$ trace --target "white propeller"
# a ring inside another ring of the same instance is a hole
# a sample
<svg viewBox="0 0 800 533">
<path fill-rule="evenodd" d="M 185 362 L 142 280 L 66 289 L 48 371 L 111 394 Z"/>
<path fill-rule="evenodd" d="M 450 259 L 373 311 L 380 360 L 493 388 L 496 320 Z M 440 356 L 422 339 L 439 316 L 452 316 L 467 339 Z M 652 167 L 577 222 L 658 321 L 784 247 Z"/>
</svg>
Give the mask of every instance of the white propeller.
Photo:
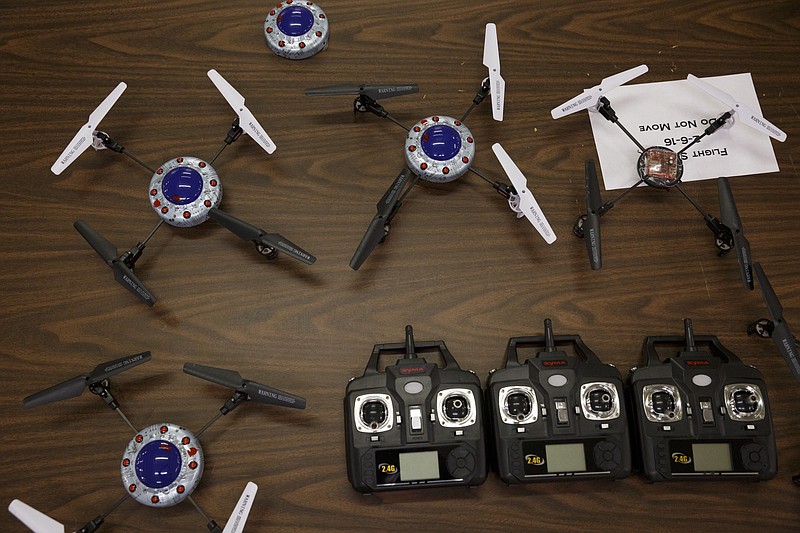
<svg viewBox="0 0 800 533">
<path fill-rule="evenodd" d="M 736 114 L 745 124 L 781 142 L 785 142 L 787 134 L 747 106 L 735 100 L 731 95 L 726 92 L 691 74 L 689 74 L 687 78 L 689 82 L 730 107 L 732 112 Z"/>
<path fill-rule="evenodd" d="M 555 119 L 574 113 L 581 110 L 596 106 L 600 98 L 610 91 L 622 85 L 647 72 L 649 68 L 644 64 L 603 79 L 600 84 L 585 90 L 580 94 L 551 110 L 551 116 Z"/>
<path fill-rule="evenodd" d="M 238 533 L 243 531 L 245 523 L 247 519 L 255 497 L 258 487 L 254 482 L 248 482 L 235 508 L 225 526 L 223 533 Z"/>
<path fill-rule="evenodd" d="M 252 137 L 268 154 L 272 154 L 275 150 L 276 146 L 256 119 L 252 113 L 245 105 L 245 98 L 215 70 L 212 69 L 207 72 L 208 76 L 235 112 L 239 118 L 239 125 L 245 133 Z"/>
<path fill-rule="evenodd" d="M 82 126 L 52 166 L 51 170 L 54 174 L 59 175 L 80 155 L 92 145 L 94 132 L 101 121 L 120 97 L 127 87 L 124 82 L 120 82 L 116 87 L 100 104 L 89 116 L 87 123 Z"/>
<path fill-rule="evenodd" d="M 19 500 L 15 499 L 9 505 L 8 510 L 32 531 L 35 533 L 65 533 L 65 526 L 41 512 Z"/>
<path fill-rule="evenodd" d="M 527 179 L 499 143 L 494 143 L 491 147 L 518 194 L 509 198 L 509 206 L 518 213 L 518 217 L 525 216 L 549 245 L 556 241 L 556 236 L 527 185 Z"/>
<path fill-rule="evenodd" d="M 497 121 L 502 121 L 503 117 L 505 82 L 500 73 L 500 63 L 496 26 L 493 22 L 486 25 L 485 36 L 483 63 L 489 70 L 490 91 L 492 106 L 493 118 Z"/>
</svg>

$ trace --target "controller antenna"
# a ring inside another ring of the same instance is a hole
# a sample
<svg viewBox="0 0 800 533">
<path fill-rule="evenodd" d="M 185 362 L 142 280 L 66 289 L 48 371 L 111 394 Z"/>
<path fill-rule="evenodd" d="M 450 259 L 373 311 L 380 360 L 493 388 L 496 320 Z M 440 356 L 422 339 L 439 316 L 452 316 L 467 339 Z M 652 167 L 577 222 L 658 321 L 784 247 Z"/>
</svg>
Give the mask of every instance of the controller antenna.
<svg viewBox="0 0 800 533">
<path fill-rule="evenodd" d="M 417 357 L 414 350 L 415 346 L 413 334 L 413 327 L 410 325 L 405 325 L 405 359 L 412 359 Z"/>
<path fill-rule="evenodd" d="M 546 318 L 544 322 L 545 334 L 545 352 L 555 352 L 556 350 L 551 319 Z"/>
<path fill-rule="evenodd" d="M 684 325 L 686 345 L 686 351 L 692 352 L 696 351 L 696 347 L 694 339 L 693 331 L 693 327 L 691 319 L 685 317 L 684 321 Z"/>
</svg>

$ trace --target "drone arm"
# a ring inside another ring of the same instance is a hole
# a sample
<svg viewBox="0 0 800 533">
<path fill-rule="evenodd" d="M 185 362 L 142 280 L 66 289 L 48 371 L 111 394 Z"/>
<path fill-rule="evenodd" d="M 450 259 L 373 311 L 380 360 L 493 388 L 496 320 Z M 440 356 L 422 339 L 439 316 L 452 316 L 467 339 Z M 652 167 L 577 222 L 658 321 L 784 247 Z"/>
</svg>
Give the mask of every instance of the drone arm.
<svg viewBox="0 0 800 533">
<path fill-rule="evenodd" d="M 733 248 L 733 235 L 731 229 L 729 228 L 717 218 L 706 212 L 678 185 L 675 188 L 679 191 L 702 216 L 707 226 L 714 234 L 715 238 L 718 242 L 719 254 L 721 256 L 726 254 Z M 724 246 L 720 246 L 721 242 Z"/>
<path fill-rule="evenodd" d="M 139 432 L 132 424 L 119 407 L 119 404 L 109 389 L 109 384 L 107 380 L 104 380 L 99 382 L 89 384 L 88 387 L 90 392 L 100 397 L 109 407 L 120 415 L 120 416 L 131 429 L 135 433 Z"/>
<path fill-rule="evenodd" d="M 676 153 L 679 155 L 698 142 L 703 138 L 714 133 L 724 125 L 734 115 L 729 111 L 727 111 L 711 123 L 700 136 L 695 136 L 694 140 L 685 146 L 679 151 Z"/>
<path fill-rule="evenodd" d="M 622 124 L 619 120 L 609 101 L 606 97 L 601 97 L 597 104 L 597 111 L 605 118 L 616 125 L 625 133 L 628 138 L 632 140 L 643 153 L 645 149 Z"/>
<path fill-rule="evenodd" d="M 160 219 L 145 239 L 131 247 L 128 251 L 122 254 L 117 260 L 125 264 L 128 268 L 133 269 L 137 260 L 140 258 L 146 245 L 156 232 L 163 224 L 164 220 Z"/>
<path fill-rule="evenodd" d="M 93 533 L 104 523 L 105 519 L 123 503 L 131 498 L 126 495 L 119 500 L 109 509 L 104 513 L 94 518 L 81 528 L 76 531 L 76 533 Z"/>
<path fill-rule="evenodd" d="M 206 523 L 208 530 L 212 533 L 222 533 L 222 530 L 215 521 L 209 518 L 208 516 L 199 506 L 193 499 L 190 495 L 187 499 L 193 506 L 198 513 L 202 516 Z"/>
<path fill-rule="evenodd" d="M 213 165 L 216 160 L 221 154 L 225 148 L 237 140 L 238 140 L 244 131 L 241 127 L 239 121 L 238 117 L 233 120 L 231 127 L 228 132 L 225 139 L 223 144 L 210 161 L 209 164 Z"/>
<path fill-rule="evenodd" d="M 111 150 L 111 151 L 125 155 L 138 164 L 150 172 L 154 174 L 155 170 L 138 158 L 130 153 L 120 144 L 106 133 L 101 131 L 95 131 L 94 136 L 100 143 L 104 147 Z"/>
<path fill-rule="evenodd" d="M 391 121 L 407 131 L 409 131 L 409 128 L 405 126 L 391 116 L 382 105 L 378 104 L 377 101 L 369 96 L 362 94 L 354 100 L 354 111 L 359 112 L 370 112 L 381 118 L 385 118 Z"/>
<path fill-rule="evenodd" d="M 218 413 L 197 432 L 194 434 L 198 437 L 214 424 L 218 420 L 232 411 L 248 399 L 247 394 L 237 390 L 231 398 L 220 408 Z"/>
<path fill-rule="evenodd" d="M 492 181 L 482 173 L 478 171 L 471 166 L 468 170 L 478 176 L 485 181 L 491 185 L 500 195 L 507 199 L 509 199 L 512 195 L 517 193 L 513 186 L 501 183 L 497 181 Z"/>
<path fill-rule="evenodd" d="M 491 90 L 491 85 L 490 78 L 487 77 L 482 83 L 471 104 L 460 120 L 462 123 L 465 122 L 470 113 L 490 94 Z"/>
</svg>

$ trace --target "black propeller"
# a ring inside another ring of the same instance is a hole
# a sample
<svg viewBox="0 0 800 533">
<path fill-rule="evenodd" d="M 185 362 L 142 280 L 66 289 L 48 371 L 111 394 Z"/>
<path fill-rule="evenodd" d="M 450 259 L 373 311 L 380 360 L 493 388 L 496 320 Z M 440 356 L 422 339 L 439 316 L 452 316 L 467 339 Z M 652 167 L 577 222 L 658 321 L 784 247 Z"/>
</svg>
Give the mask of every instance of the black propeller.
<svg viewBox="0 0 800 533">
<path fill-rule="evenodd" d="M 23 401 L 24 408 L 30 408 L 75 397 L 80 396 L 86 388 L 105 380 L 128 369 L 151 360 L 151 353 L 148 351 L 99 364 L 89 373 L 82 374 L 27 397 Z"/>
<path fill-rule="evenodd" d="M 601 236 L 600 227 L 600 209 L 602 201 L 594 160 L 586 159 L 585 165 L 586 206 L 587 210 L 586 219 L 583 228 L 584 237 L 590 264 L 594 271 L 602 268 Z"/>
<path fill-rule="evenodd" d="M 306 399 L 250 380 L 243 379 L 239 373 L 235 371 L 191 363 L 184 363 L 184 372 L 199 378 L 230 388 L 247 395 L 248 399 L 257 402 L 299 409 L 306 409 Z"/>
<path fill-rule="evenodd" d="M 144 246 L 136 245 L 129 251 L 119 256 L 116 246 L 102 236 L 82 220 L 78 220 L 73 224 L 76 229 L 113 271 L 115 280 L 149 306 L 153 306 L 156 300 L 152 294 L 133 273 L 133 265 L 141 254 Z"/>
<path fill-rule="evenodd" d="M 401 205 L 401 196 L 412 173 L 410 169 L 405 168 L 397 177 L 377 204 L 377 213 L 371 222 L 350 262 L 350 267 L 357 271 L 366 259 L 378 245 L 389 234 L 389 224 Z"/>
<path fill-rule="evenodd" d="M 268 233 L 257 227 L 216 208 L 212 208 L 208 213 L 209 217 L 245 241 L 251 241 L 255 243 L 260 253 L 270 259 L 275 257 L 274 252 L 279 251 L 307 264 L 312 264 L 317 260 L 314 256 L 308 253 L 278 233 Z"/>
<path fill-rule="evenodd" d="M 417 83 L 407 83 L 405 84 L 364 84 L 360 85 L 350 84 L 343 84 L 314 88 L 305 89 L 305 95 L 312 96 L 360 95 L 376 100 L 420 92 Z"/>
<path fill-rule="evenodd" d="M 720 208 L 720 221 L 731 230 L 740 270 L 744 287 L 750 290 L 754 290 L 754 279 L 753 281 L 750 247 L 748 240 L 745 237 L 741 226 L 741 222 L 729 183 L 727 178 L 723 177 L 718 179 L 718 189 Z"/>
<path fill-rule="evenodd" d="M 773 322 L 774 328 L 771 334 L 772 339 L 781 355 L 783 356 L 796 379 L 800 382 L 800 362 L 797 355 L 797 343 L 783 317 L 783 308 L 774 291 L 760 263 L 754 263 L 753 270 L 766 305 L 768 309 Z"/>
</svg>

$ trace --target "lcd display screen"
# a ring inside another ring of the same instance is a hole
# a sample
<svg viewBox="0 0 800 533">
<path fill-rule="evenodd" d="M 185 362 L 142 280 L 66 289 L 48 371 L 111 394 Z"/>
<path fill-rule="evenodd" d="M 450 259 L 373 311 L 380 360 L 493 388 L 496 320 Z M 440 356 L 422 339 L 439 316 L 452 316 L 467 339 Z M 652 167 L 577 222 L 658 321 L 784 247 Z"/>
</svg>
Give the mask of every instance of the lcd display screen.
<svg viewBox="0 0 800 533">
<path fill-rule="evenodd" d="M 439 463 L 439 455 L 437 451 L 422 451 L 424 452 L 398 453 L 399 462 L 400 480 L 404 482 L 412 481 L 433 480 L 440 478 Z"/>
<path fill-rule="evenodd" d="M 550 473 L 569 472 L 583 472 L 587 470 L 586 461 L 583 443 L 574 443 L 570 444 L 546 445 L 545 450 L 547 471 Z"/>
<path fill-rule="evenodd" d="M 733 471 L 730 447 L 729 443 L 692 443 L 692 450 L 694 469 L 697 472 L 724 472 Z"/>
</svg>

